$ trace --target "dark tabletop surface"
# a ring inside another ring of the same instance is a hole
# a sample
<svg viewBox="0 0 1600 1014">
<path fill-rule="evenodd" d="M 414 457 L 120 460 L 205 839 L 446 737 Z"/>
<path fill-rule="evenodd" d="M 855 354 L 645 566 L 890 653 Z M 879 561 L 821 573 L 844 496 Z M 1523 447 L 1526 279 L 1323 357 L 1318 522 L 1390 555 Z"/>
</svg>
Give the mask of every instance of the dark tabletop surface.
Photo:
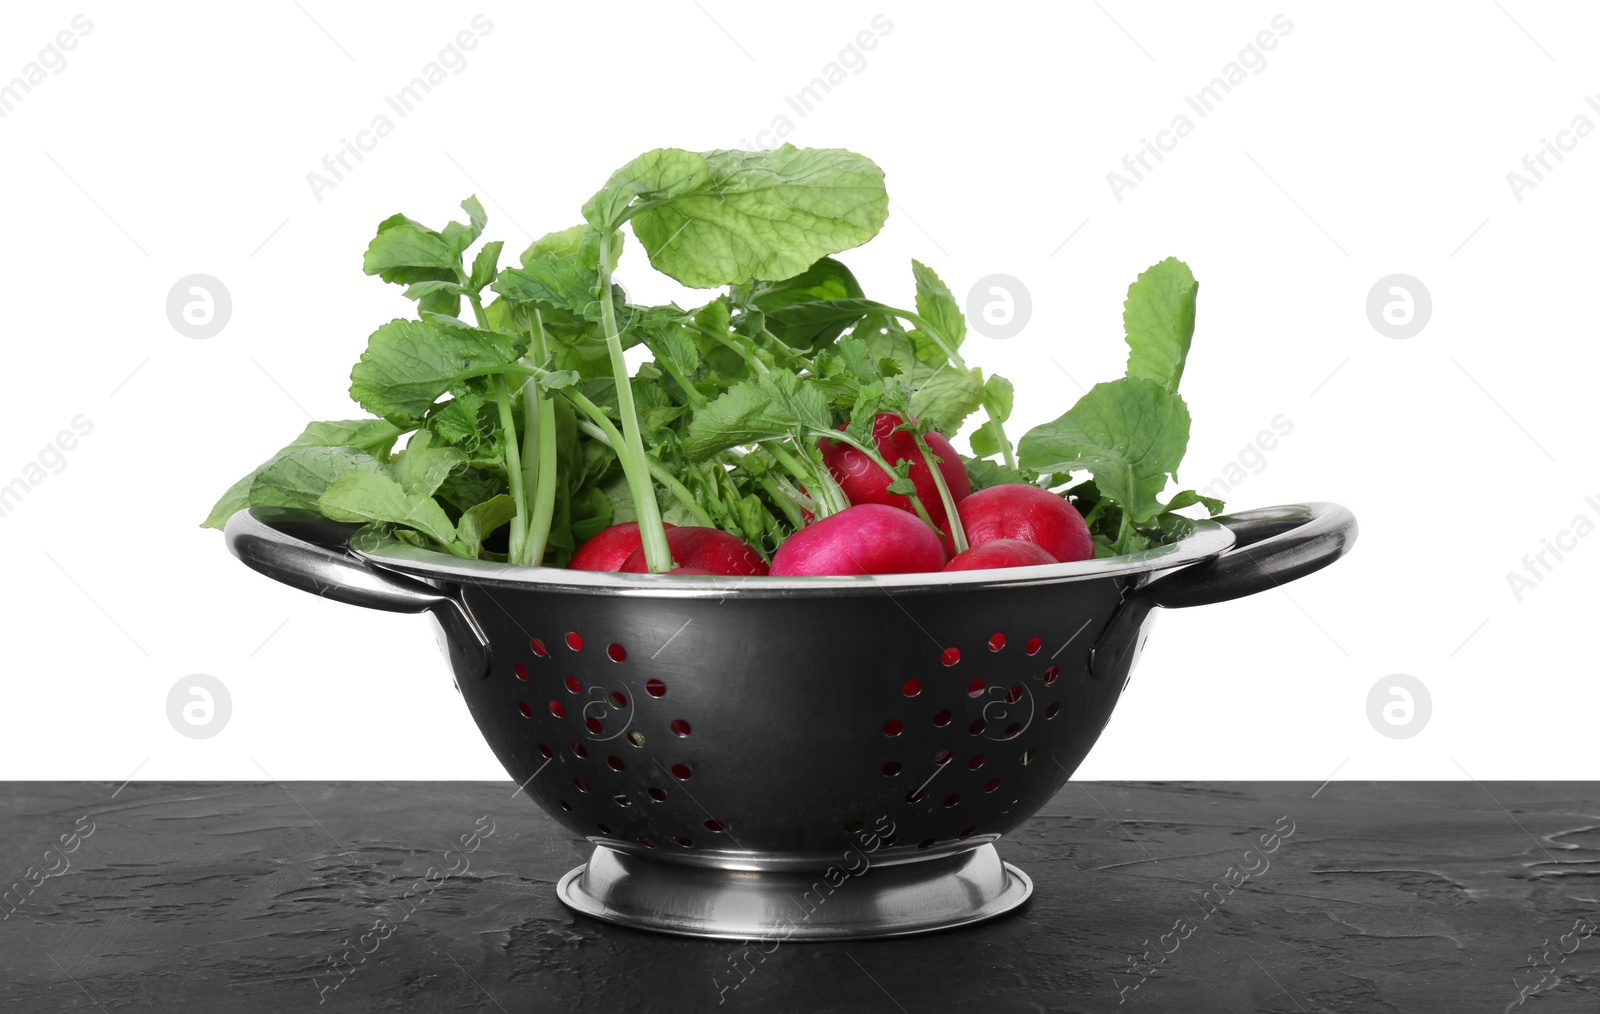
<svg viewBox="0 0 1600 1014">
<path fill-rule="evenodd" d="M 676 938 L 618 928 L 575 915 L 555 900 L 553 882 L 585 858 L 586 848 L 504 783 L 0 783 L 0 885 L 10 892 L 0 910 L 0 1011 L 805 1011 L 957 1012 L 1068 1011 L 1459 1012 L 1600 1011 L 1600 786 L 1590 783 L 1281 783 L 1069 784 L 1038 817 L 998 844 L 1003 857 L 1031 874 L 1037 890 L 1024 908 L 985 925 L 908 939 L 826 944 L 782 942 L 766 956 L 735 943 Z M 413 913 L 374 938 L 373 921 L 465 835 L 477 849 Z M 1252 851 L 1264 833 L 1279 834 L 1271 854 Z"/>
</svg>

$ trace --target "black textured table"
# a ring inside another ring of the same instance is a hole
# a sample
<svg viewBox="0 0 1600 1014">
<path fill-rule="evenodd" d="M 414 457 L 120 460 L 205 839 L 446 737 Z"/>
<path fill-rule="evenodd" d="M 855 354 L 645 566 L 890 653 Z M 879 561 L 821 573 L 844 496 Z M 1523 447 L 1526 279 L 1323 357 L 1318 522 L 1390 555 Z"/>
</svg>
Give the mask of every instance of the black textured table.
<svg viewBox="0 0 1600 1014">
<path fill-rule="evenodd" d="M 969 929 L 881 942 L 747 945 L 646 934 L 577 917 L 555 899 L 553 885 L 587 850 L 504 783 L 87 784 L 9 783 L 0 787 L 0 1011 L 104 1010 L 755 1011 L 1011 1012 L 1016 1011 L 1511 1011 L 1600 1010 L 1600 787 L 1585 783 L 1337 783 L 1069 784 L 1040 815 L 998 847 L 1035 879 L 1035 896 L 1018 912 Z"/>
</svg>

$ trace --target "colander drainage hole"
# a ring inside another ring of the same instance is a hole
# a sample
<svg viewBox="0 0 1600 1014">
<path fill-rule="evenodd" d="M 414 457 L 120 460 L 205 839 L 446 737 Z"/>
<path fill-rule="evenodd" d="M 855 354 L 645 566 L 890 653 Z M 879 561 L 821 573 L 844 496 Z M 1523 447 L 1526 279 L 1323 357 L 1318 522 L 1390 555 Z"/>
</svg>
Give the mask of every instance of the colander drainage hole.
<svg viewBox="0 0 1600 1014">
<path fill-rule="evenodd" d="M 956 793 L 952 793 L 943 800 L 943 805 L 948 808 L 956 806 L 960 800 L 960 795 Z"/>
<path fill-rule="evenodd" d="M 909 791 L 906 795 L 906 800 L 910 803 L 915 803 L 920 802 L 924 797 L 924 792 L 919 788 Z"/>
<path fill-rule="evenodd" d="M 987 722 L 984 719 L 980 718 L 973 721 L 969 726 L 969 733 L 974 736 L 980 735 L 985 730 Z"/>
<path fill-rule="evenodd" d="M 692 775 L 692 769 L 685 765 L 680 763 L 672 765 L 671 773 L 680 780 L 688 780 Z"/>
<path fill-rule="evenodd" d="M 583 690 L 582 682 L 575 676 L 570 675 L 565 678 L 565 686 L 572 694 L 581 694 Z"/>
<path fill-rule="evenodd" d="M 1041 649 L 1043 644 L 1042 639 L 1038 636 L 1034 636 L 1029 639 L 1025 646 L 1025 651 L 1027 655 L 1031 656 L 1038 653 Z"/>
<path fill-rule="evenodd" d="M 982 767 L 985 761 L 984 755 L 980 753 L 974 755 L 969 761 L 969 769 L 976 770 Z"/>
<path fill-rule="evenodd" d="M 922 689 L 922 684 L 920 680 L 913 678 L 905 681 L 902 686 L 902 692 L 905 697 L 910 698 L 915 697 L 921 693 Z"/>
<path fill-rule="evenodd" d="M 970 825 L 962 830 L 958 836 L 959 838 L 964 839 L 969 837 L 975 833 L 977 829 L 976 825 Z"/>
<path fill-rule="evenodd" d="M 581 778 L 574 780 L 574 785 L 578 788 L 580 792 L 587 793 L 589 792 L 589 786 L 587 782 Z"/>
<path fill-rule="evenodd" d="M 627 705 L 626 697 L 621 693 L 617 691 L 612 691 L 607 696 L 607 700 L 614 709 L 620 710 L 624 709 Z"/>
<path fill-rule="evenodd" d="M 1059 702 L 1052 702 L 1047 708 L 1045 712 L 1045 718 L 1048 720 L 1053 719 L 1060 712 L 1060 706 Z"/>
<path fill-rule="evenodd" d="M 942 663 L 947 667 L 954 666 L 960 661 L 961 655 L 960 650 L 953 646 L 944 649 L 941 656 Z"/>
<path fill-rule="evenodd" d="M 1006 637 L 1004 633 L 996 632 L 989 640 L 989 649 L 993 652 L 997 652 L 1003 649 L 1006 643 Z"/>
<path fill-rule="evenodd" d="M 645 745 L 646 740 L 643 734 L 637 730 L 632 730 L 627 735 L 627 739 L 633 746 L 641 748 Z"/>
<path fill-rule="evenodd" d="M 620 663 L 626 660 L 627 656 L 627 651 L 619 644 L 613 643 L 608 646 L 607 653 L 609 658 L 614 662 Z"/>
<path fill-rule="evenodd" d="M 1012 704 L 1018 703 L 1022 698 L 1025 692 L 1023 686 L 1018 684 L 1008 690 L 1005 699 L 1007 703 Z"/>
<path fill-rule="evenodd" d="M 608 765 L 614 770 L 620 772 L 624 769 L 624 764 L 620 757 L 611 754 L 607 759 Z"/>
<path fill-rule="evenodd" d="M 563 705 L 559 701 L 551 700 L 548 705 L 548 709 L 553 716 L 559 718 L 564 717 L 565 710 Z M 518 705 L 524 708 L 525 705 Z"/>
<path fill-rule="evenodd" d="M 709 818 L 704 822 L 704 826 L 710 831 L 717 833 L 721 833 L 725 831 L 725 825 L 719 821 Z"/>
<path fill-rule="evenodd" d="M 658 802 L 662 802 L 666 800 L 668 794 L 662 789 L 652 785 L 647 791 L 649 796 L 654 800 Z"/>
<path fill-rule="evenodd" d="M 537 747 L 540 753 L 544 758 L 549 759 L 553 756 L 553 749 L 546 744 L 540 742 Z"/>
<path fill-rule="evenodd" d="M 533 714 L 532 708 L 524 701 L 518 701 L 518 711 L 526 718 L 531 718 Z"/>
<path fill-rule="evenodd" d="M 942 749 L 934 756 L 934 764 L 941 766 L 949 762 L 953 756 L 953 751 L 949 749 Z"/>
<path fill-rule="evenodd" d="M 574 651 L 581 651 L 583 647 L 583 638 L 576 632 L 570 632 L 566 634 L 565 640 L 568 647 Z"/>
<path fill-rule="evenodd" d="M 571 744 L 571 749 L 574 755 L 579 758 L 586 758 L 588 755 L 588 751 L 585 745 L 576 741 Z"/>
<path fill-rule="evenodd" d="M 1000 778 L 994 778 L 987 783 L 984 790 L 987 793 L 991 793 L 997 790 L 1000 785 Z"/>
<path fill-rule="evenodd" d="M 548 650 L 542 640 L 538 638 L 533 638 L 530 642 L 530 646 L 535 655 L 541 658 L 548 657 Z"/>
<path fill-rule="evenodd" d="M 659 698 L 665 695 L 667 688 L 663 681 L 656 679 L 649 679 L 645 685 L 647 693 L 652 697 Z"/>
<path fill-rule="evenodd" d="M 572 806 L 564 800 L 557 800 L 559 806 L 566 812 L 572 812 Z"/>
<path fill-rule="evenodd" d="M 1022 754 L 1020 759 L 1023 766 L 1030 765 L 1036 756 L 1036 751 L 1032 749 L 1027 749 Z"/>
<path fill-rule="evenodd" d="M 629 797 L 624 793 L 619 793 L 614 795 L 613 799 L 620 807 L 628 807 L 630 803 Z"/>
<path fill-rule="evenodd" d="M 943 727 L 949 725 L 953 717 L 951 712 L 947 710 L 942 710 L 934 716 L 933 721 L 936 727 Z"/>
<path fill-rule="evenodd" d="M 858 819 L 846 822 L 843 826 L 844 833 L 853 834 L 858 832 L 864 828 L 864 821 Z"/>
<path fill-rule="evenodd" d="M 689 736 L 692 730 L 689 723 L 681 719 L 674 719 L 670 727 L 673 733 L 680 738 Z"/>
<path fill-rule="evenodd" d="M 1056 681 L 1059 675 L 1059 666 L 1052 665 L 1046 669 L 1044 676 L 1044 682 L 1048 685 Z"/>
<path fill-rule="evenodd" d="M 597 823 L 596 828 L 603 834 L 609 836 L 612 834 L 611 829 L 602 823 Z"/>
<path fill-rule="evenodd" d="M 1021 723 L 1014 722 L 1008 726 L 1003 734 L 1002 738 L 1007 740 L 1012 739 L 1021 733 L 1022 729 Z"/>
<path fill-rule="evenodd" d="M 986 688 L 986 684 L 984 680 L 980 679 L 974 679 L 968 684 L 967 691 L 967 695 L 972 698 L 977 698 L 982 696 Z"/>
<path fill-rule="evenodd" d="M 650 838 L 641 836 L 636 840 L 641 844 L 652 849 L 656 847 L 656 843 Z"/>
<path fill-rule="evenodd" d="M 883 765 L 882 771 L 885 776 L 892 777 L 896 776 L 902 771 L 902 766 L 900 762 L 896 761 L 889 761 Z"/>
<path fill-rule="evenodd" d="M 932 847 L 935 843 L 935 839 L 931 838 L 928 838 L 918 843 L 917 848 L 920 850 L 924 850 Z"/>
<path fill-rule="evenodd" d="M 585 719 L 585 726 L 589 733 L 598 736 L 603 732 L 603 724 L 599 718 L 588 715 Z"/>
<path fill-rule="evenodd" d="M 682 835 L 677 835 L 672 838 L 674 843 L 684 848 L 692 848 L 693 844 L 692 840 L 686 836 Z"/>
<path fill-rule="evenodd" d="M 888 737 L 897 737 L 903 732 L 903 723 L 898 720 L 890 720 L 884 724 L 883 729 L 884 734 Z"/>
<path fill-rule="evenodd" d="M 1017 805 L 1019 801 L 1015 799 L 1010 801 L 1002 808 L 1002 812 L 1009 812 Z"/>
<path fill-rule="evenodd" d="M 513 668 L 516 678 L 522 681 L 527 681 L 529 677 L 528 671 L 524 665 L 520 663 L 514 663 Z"/>
</svg>

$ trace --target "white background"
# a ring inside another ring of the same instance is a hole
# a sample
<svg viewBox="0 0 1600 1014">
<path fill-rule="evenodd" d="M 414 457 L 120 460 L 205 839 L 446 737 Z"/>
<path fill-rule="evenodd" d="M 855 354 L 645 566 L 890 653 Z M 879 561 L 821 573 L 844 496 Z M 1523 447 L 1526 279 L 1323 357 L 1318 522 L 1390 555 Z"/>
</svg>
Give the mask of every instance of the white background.
<svg viewBox="0 0 1600 1014">
<path fill-rule="evenodd" d="M 324 602 L 255 576 L 197 525 L 221 490 L 316 418 L 352 417 L 345 379 L 370 330 L 410 306 L 359 267 L 375 223 L 398 210 L 437 226 L 476 192 L 509 250 L 579 220 L 578 207 L 617 166 L 650 147 L 750 147 L 783 114 L 795 144 L 856 149 L 884 166 L 894 206 L 882 235 L 846 258 L 873 296 L 910 303 L 909 258 L 931 263 L 961 296 L 982 275 L 1012 274 L 1031 291 L 1034 318 L 1013 340 L 969 339 L 967 358 L 1016 381 L 1014 435 L 1067 409 L 1086 385 L 1121 373 L 1120 307 L 1127 282 L 1162 256 L 1183 256 L 1201 281 L 1199 324 L 1183 390 L 1196 420 L 1184 479 L 1204 486 L 1281 413 L 1294 429 L 1227 499 L 1237 508 L 1328 498 L 1353 508 L 1363 531 L 1352 557 L 1284 592 L 1163 616 L 1118 714 L 1078 775 L 1088 779 L 1600 777 L 1592 730 L 1600 695 L 1592 646 L 1600 538 L 1584 539 L 1519 603 L 1506 578 L 1600 496 L 1593 460 L 1595 179 L 1600 138 L 1586 138 L 1518 202 L 1505 174 L 1590 107 L 1596 13 L 1512 0 L 1410 10 L 1383 3 L 1342 6 L 1063 4 L 743 6 L 720 0 L 591 5 L 302 4 L 172 6 L 159 18 L 117 7 L 12 6 L 0 46 L 0 81 L 21 71 L 81 11 L 94 27 L 1 122 L 6 407 L 0 438 L 0 485 L 12 479 L 78 414 L 94 429 L 0 525 L 6 567 L 0 779 L 503 778 L 438 660 L 427 622 Z M 448 44 L 480 9 L 494 26 L 454 73 L 319 202 L 306 178 Z M 221 279 L 233 296 L 233 318 L 217 337 L 192 341 L 169 326 L 164 300 L 176 279 L 199 271 Z M 1422 280 L 1434 301 L 1431 321 L 1415 338 L 1391 340 L 1368 323 L 1366 297 L 1377 278 L 1399 271 Z M 232 692 L 232 721 L 213 739 L 180 737 L 166 718 L 168 690 L 189 673 L 213 674 Z M 1411 674 L 1431 691 L 1432 720 L 1412 739 L 1383 737 L 1367 719 L 1368 691 L 1391 673 Z M 1184 104 L 1282 12 L 1294 28 L 1203 121 Z M 892 26 L 864 62 L 803 119 L 785 104 L 881 13 Z M 1116 199 L 1105 177 L 1181 112 L 1195 127 L 1145 180 Z M 637 298 L 677 296 L 632 250 L 619 275 Z"/>
</svg>

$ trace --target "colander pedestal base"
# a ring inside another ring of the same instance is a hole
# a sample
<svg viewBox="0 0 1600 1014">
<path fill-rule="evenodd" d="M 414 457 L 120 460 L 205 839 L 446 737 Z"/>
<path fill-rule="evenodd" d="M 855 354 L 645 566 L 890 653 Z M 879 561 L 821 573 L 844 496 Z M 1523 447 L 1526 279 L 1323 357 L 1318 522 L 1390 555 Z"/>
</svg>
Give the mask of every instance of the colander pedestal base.
<svg viewBox="0 0 1600 1014">
<path fill-rule="evenodd" d="M 994 917 L 1021 905 L 1033 892 L 1030 877 L 1001 859 L 991 843 L 964 852 L 912 861 L 872 865 L 852 872 L 836 865 L 825 871 L 749 871 L 673 863 L 597 846 L 589 862 L 567 873 L 558 884 L 557 896 L 570 907 L 589 916 L 635 928 L 698 937 L 760 941 L 849 940 L 908 935 L 965 925 Z"/>
</svg>

